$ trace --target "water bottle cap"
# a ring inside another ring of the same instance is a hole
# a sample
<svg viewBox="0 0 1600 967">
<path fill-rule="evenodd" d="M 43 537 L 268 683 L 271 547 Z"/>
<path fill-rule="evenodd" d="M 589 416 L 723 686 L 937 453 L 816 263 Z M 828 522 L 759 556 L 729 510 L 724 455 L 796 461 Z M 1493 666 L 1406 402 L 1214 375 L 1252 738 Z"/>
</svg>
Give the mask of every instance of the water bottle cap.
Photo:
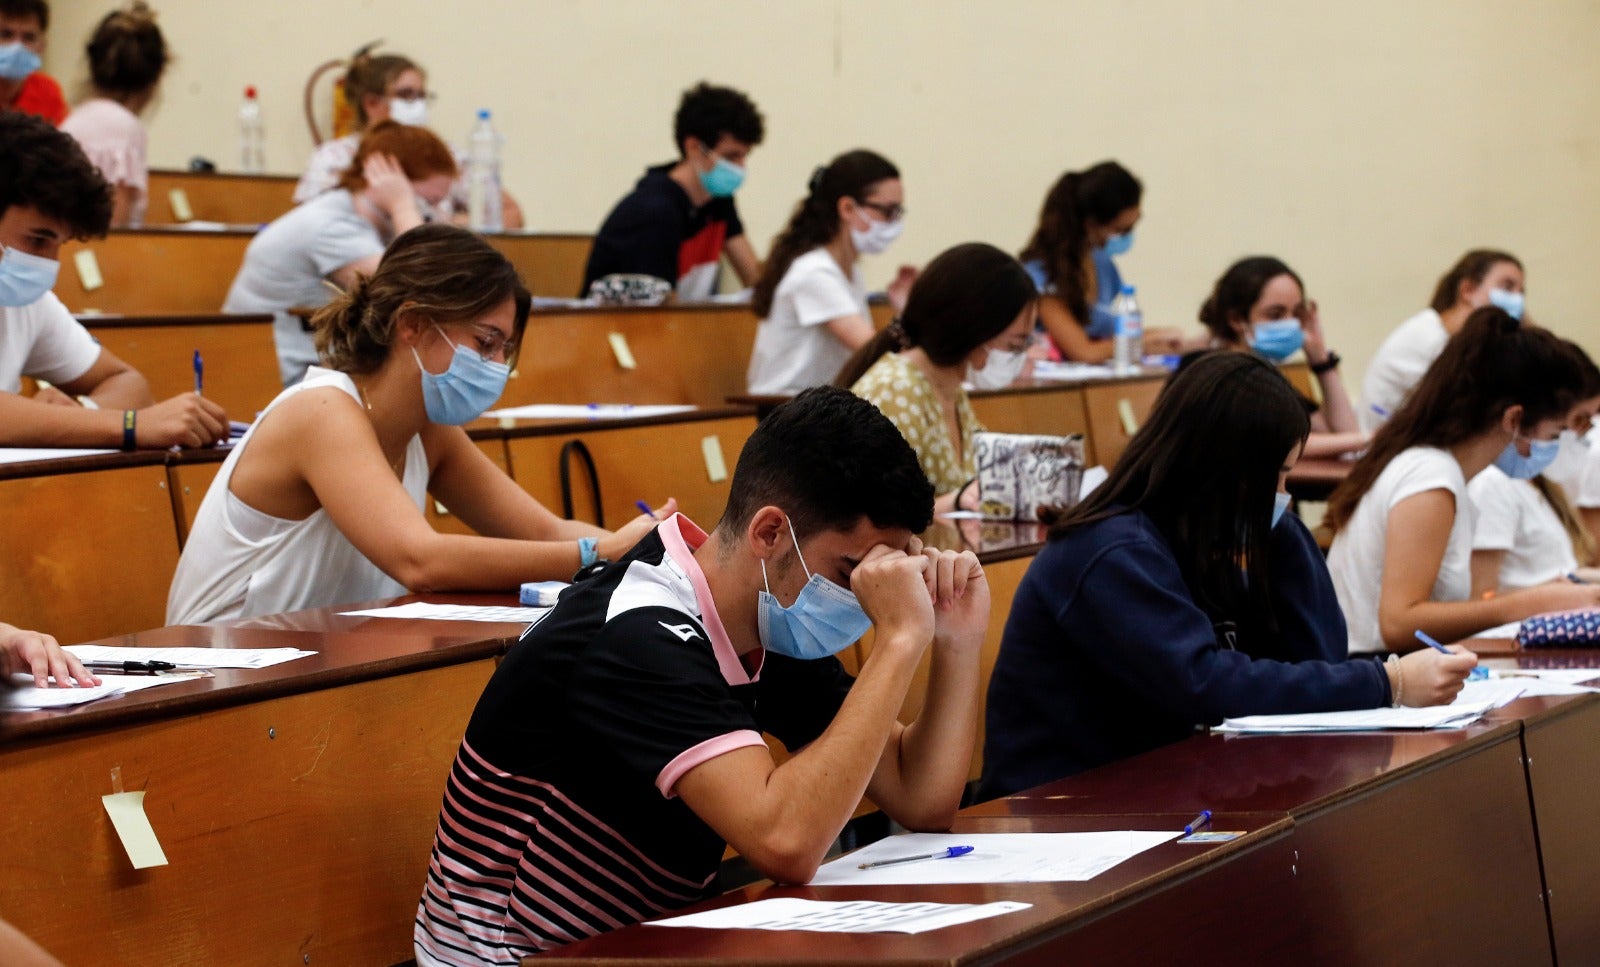
<svg viewBox="0 0 1600 967">
<path fill-rule="evenodd" d="M 1135 286 L 1130 284 L 1124 284 L 1121 290 L 1123 294 L 1130 295 L 1134 295 L 1136 291 Z"/>
<path fill-rule="evenodd" d="M 246 98 L 253 100 L 257 98 L 257 89 L 253 86 L 247 86 L 244 93 Z"/>
<path fill-rule="evenodd" d="M 480 120 L 486 120 L 490 119 L 491 114 L 490 109 L 482 108 L 477 111 L 477 118 Z"/>
</svg>

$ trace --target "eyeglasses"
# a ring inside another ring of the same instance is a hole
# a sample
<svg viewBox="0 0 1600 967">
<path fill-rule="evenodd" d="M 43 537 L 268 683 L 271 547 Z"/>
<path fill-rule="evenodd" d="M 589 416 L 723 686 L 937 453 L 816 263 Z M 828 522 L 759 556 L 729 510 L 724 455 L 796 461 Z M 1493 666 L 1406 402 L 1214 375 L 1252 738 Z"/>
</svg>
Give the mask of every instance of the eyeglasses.
<svg viewBox="0 0 1600 967">
<path fill-rule="evenodd" d="M 518 350 L 518 342 L 513 338 L 508 338 L 503 332 L 488 325 L 476 324 L 456 324 L 471 331 L 475 346 L 468 347 L 476 351 L 484 362 L 493 362 L 497 356 L 509 361 L 515 358 Z"/>
<path fill-rule="evenodd" d="M 908 210 L 901 204 L 887 204 L 863 200 L 858 200 L 859 206 L 871 209 L 879 213 L 888 222 L 892 223 L 897 222 L 904 218 Z"/>
<path fill-rule="evenodd" d="M 435 92 L 410 88 L 399 88 L 390 93 L 390 98 L 410 102 L 422 101 L 431 102 L 435 100 L 437 96 Z"/>
</svg>

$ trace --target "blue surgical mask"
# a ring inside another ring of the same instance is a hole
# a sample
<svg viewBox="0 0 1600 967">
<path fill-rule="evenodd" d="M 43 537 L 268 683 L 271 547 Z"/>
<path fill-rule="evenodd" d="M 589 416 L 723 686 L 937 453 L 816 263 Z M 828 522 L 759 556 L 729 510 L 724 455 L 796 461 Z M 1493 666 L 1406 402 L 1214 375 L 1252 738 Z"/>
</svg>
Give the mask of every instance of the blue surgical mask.
<svg viewBox="0 0 1600 967">
<path fill-rule="evenodd" d="M 699 173 L 699 178 L 703 188 L 713 197 L 731 197 L 742 184 L 745 178 L 745 169 L 717 155 L 711 155 L 715 160 L 712 168 L 708 171 Z"/>
<path fill-rule="evenodd" d="M 1516 444 L 1519 437 L 1515 434 L 1512 440 L 1496 458 L 1493 464 L 1508 476 L 1514 479 L 1531 479 L 1540 475 L 1558 456 L 1561 448 L 1561 440 L 1529 440 L 1530 452 L 1528 456 L 1523 456 L 1518 450 Z"/>
<path fill-rule="evenodd" d="M 412 351 L 419 367 L 426 414 L 431 423 L 458 426 L 476 419 L 498 400 L 503 393 L 510 370 L 507 364 L 484 360 L 478 352 L 452 343 L 454 350 L 452 361 L 444 373 L 434 374 L 427 371 L 413 346 Z"/>
<path fill-rule="evenodd" d="M 42 62 L 39 55 L 19 42 L 4 45 L 0 45 L 0 78 L 13 82 L 21 82 L 41 67 Z"/>
<path fill-rule="evenodd" d="M 816 660 L 834 655 L 862 637 L 872 624 L 853 593 L 818 574 L 810 572 L 798 550 L 798 542 L 795 538 L 795 547 L 808 580 L 793 604 L 785 609 L 770 592 L 770 584 L 758 595 L 758 632 L 762 646 L 768 651 L 802 660 Z M 788 523 L 792 539 L 795 533 L 791 519 Z M 764 561 L 762 561 L 763 581 L 767 581 Z"/>
<path fill-rule="evenodd" d="M 1270 525 L 1275 529 L 1290 505 L 1291 501 L 1291 496 L 1287 493 L 1279 491 L 1275 493 L 1274 500 L 1274 507 Z"/>
<path fill-rule="evenodd" d="M 4 248 L 0 253 L 0 306 L 18 308 L 30 305 L 42 298 L 52 289 L 58 277 L 59 261 L 25 253 L 13 248 Z"/>
<path fill-rule="evenodd" d="M 1111 236 L 1107 239 L 1102 248 L 1107 255 L 1115 257 L 1125 254 L 1130 250 L 1133 243 L 1133 230 Z"/>
<path fill-rule="evenodd" d="M 1253 326 L 1249 341 L 1249 347 L 1265 358 L 1275 363 L 1283 361 L 1301 349 L 1304 341 L 1304 333 L 1299 320 L 1293 317 L 1268 322 L 1258 323 Z"/>
<path fill-rule="evenodd" d="M 1521 321 L 1525 306 L 1525 297 L 1523 293 L 1496 288 L 1489 291 L 1489 303 L 1500 308 L 1513 318 Z"/>
</svg>

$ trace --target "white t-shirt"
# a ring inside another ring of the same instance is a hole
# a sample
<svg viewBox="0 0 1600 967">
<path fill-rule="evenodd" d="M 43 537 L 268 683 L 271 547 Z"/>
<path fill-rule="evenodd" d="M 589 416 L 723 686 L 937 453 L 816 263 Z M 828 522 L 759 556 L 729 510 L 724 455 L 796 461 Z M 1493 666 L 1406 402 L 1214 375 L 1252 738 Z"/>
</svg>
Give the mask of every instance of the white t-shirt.
<svg viewBox="0 0 1600 967">
<path fill-rule="evenodd" d="M 760 321 L 746 378 L 751 394 L 794 394 L 811 387 L 831 383 L 853 352 L 823 325 L 832 320 L 853 315 L 870 320 L 864 287 L 854 266 L 848 279 L 827 249 L 819 247 L 795 259 L 776 288 L 769 317 Z"/>
<path fill-rule="evenodd" d="M 1590 443 L 1579 485 L 1568 493 L 1575 505 L 1582 509 L 1600 508 L 1600 426 L 1587 435 Z"/>
<path fill-rule="evenodd" d="M 129 225 L 136 227 L 143 225 L 148 204 L 147 131 L 137 116 L 121 104 L 109 99 L 96 97 L 76 105 L 59 129 L 73 136 L 109 184 L 128 186 L 134 192 L 129 212 Z"/>
<path fill-rule="evenodd" d="M 373 564 L 343 535 L 322 507 L 301 521 L 277 520 L 244 503 L 229 491 L 231 475 L 256 432 L 276 406 L 296 393 L 333 386 L 360 402 L 357 388 L 346 374 L 312 366 L 304 380 L 280 393 L 232 450 L 206 493 L 179 561 L 169 593 L 166 624 L 173 625 L 252 617 L 400 595 L 407 589 Z M 419 435 L 407 444 L 402 484 L 420 511 L 424 505 L 429 471 L 424 447 Z"/>
<path fill-rule="evenodd" d="M 372 223 L 357 212 L 351 192 L 340 188 L 323 194 L 291 210 L 261 230 L 251 242 L 222 308 L 225 312 L 274 314 L 274 339 L 283 385 L 293 385 L 317 359 L 312 337 L 299 317 L 287 311 L 292 308 L 318 308 L 331 301 L 333 293 L 322 281 L 339 268 L 371 256 L 381 255 L 387 242 Z"/>
<path fill-rule="evenodd" d="M 1449 452 L 1431 447 L 1414 447 L 1393 458 L 1358 504 L 1355 513 L 1335 537 L 1326 562 L 1348 627 L 1349 651 L 1366 653 L 1386 651 L 1379 628 L 1378 614 L 1390 511 L 1400 502 L 1419 493 L 1442 488 L 1454 496 L 1456 511 L 1443 559 L 1429 598 L 1435 601 L 1466 601 L 1471 593 L 1470 560 L 1474 530 L 1473 509 L 1461 467 Z"/>
<path fill-rule="evenodd" d="M 1542 472 L 1545 478 L 1560 485 L 1574 505 L 1580 507 L 1600 507 L 1600 426 L 1594 426 L 1584 437 L 1573 443 L 1563 445 L 1557 459 Z"/>
<path fill-rule="evenodd" d="M 1401 404 L 1442 351 L 1449 337 L 1437 312 L 1430 307 L 1410 318 L 1390 334 L 1380 346 L 1369 365 L 1363 383 L 1363 398 L 1357 414 L 1361 430 L 1374 432 Z"/>
<path fill-rule="evenodd" d="M 1491 466 L 1471 480 L 1468 490 L 1475 512 L 1473 550 L 1505 551 L 1498 579 L 1501 590 L 1513 590 L 1543 583 L 1572 572 L 1578 564 L 1570 538 L 1555 511 L 1530 481 L 1511 478 L 1496 467 Z"/>
<path fill-rule="evenodd" d="M 84 375 L 99 359 L 101 348 L 85 328 L 76 321 L 54 293 L 48 293 L 39 300 L 25 307 L 0 307 L 0 390 L 15 394 L 21 390 L 21 376 L 27 376 L 61 384 L 69 383 Z"/>
<path fill-rule="evenodd" d="M 297 204 L 307 201 L 334 187 L 353 160 L 359 145 L 361 135 L 357 132 L 345 136 L 324 141 L 313 150 L 304 173 L 297 184 L 292 200 Z"/>
</svg>

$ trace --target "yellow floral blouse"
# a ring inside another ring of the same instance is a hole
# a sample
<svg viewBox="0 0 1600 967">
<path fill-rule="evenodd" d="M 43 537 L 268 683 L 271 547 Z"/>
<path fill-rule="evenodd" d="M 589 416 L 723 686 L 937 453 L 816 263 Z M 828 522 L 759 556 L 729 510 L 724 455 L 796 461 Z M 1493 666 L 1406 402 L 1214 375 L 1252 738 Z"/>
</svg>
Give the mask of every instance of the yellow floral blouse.
<svg viewBox="0 0 1600 967">
<path fill-rule="evenodd" d="M 892 421 L 917 454 L 922 468 L 938 495 L 956 490 L 976 475 L 972 441 L 973 434 L 986 430 L 974 417 L 966 391 L 961 389 L 956 405 L 962 440 L 962 459 L 958 461 L 947 430 L 940 399 L 934 387 L 918 368 L 899 354 L 891 352 L 881 357 L 851 388 L 855 394 L 871 402 Z"/>
</svg>

